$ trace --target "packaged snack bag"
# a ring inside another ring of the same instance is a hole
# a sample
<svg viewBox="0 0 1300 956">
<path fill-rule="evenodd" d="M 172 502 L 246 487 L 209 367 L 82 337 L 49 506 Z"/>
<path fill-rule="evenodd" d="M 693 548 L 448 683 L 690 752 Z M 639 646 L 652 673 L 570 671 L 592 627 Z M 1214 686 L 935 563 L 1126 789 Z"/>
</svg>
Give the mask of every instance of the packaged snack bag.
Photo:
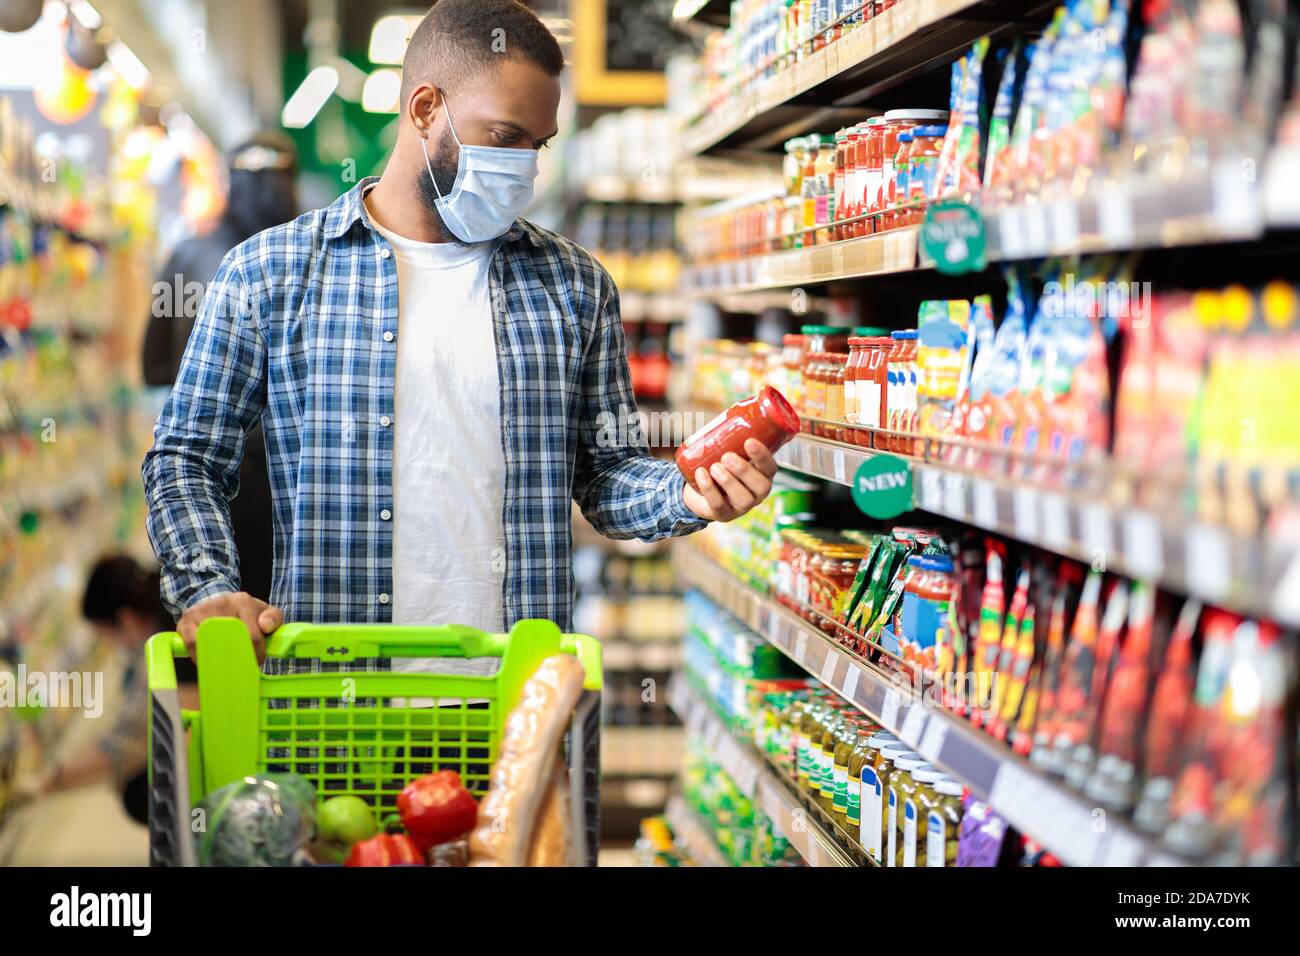
<svg viewBox="0 0 1300 956">
<path fill-rule="evenodd" d="M 1002 69 L 990 121 L 983 180 L 985 198 L 996 204 L 1010 199 L 1014 191 L 1010 177 L 1009 158 L 1012 127 L 1018 111 L 1027 59 L 1026 49 L 1019 37 L 1010 46 L 999 51 Z"/>
<path fill-rule="evenodd" d="M 922 436 L 940 437 L 953 435 L 953 412 L 960 389 L 963 370 L 967 360 L 971 330 L 971 302 L 964 300 L 931 300 L 922 302 L 918 313 L 917 350 L 918 381 L 917 400 L 918 430 Z"/>
<path fill-rule="evenodd" d="M 1103 577 L 1098 571 L 1088 571 L 1070 624 L 1065 606 L 1053 608 L 1052 635 L 1047 651 L 1040 703 L 1040 722 L 1036 729 L 1031 761 L 1049 772 L 1064 774 L 1071 739 L 1068 730 L 1070 718 L 1086 704 L 1086 695 L 1091 683 L 1091 665 L 1094 660 Z M 1052 658 L 1055 651 L 1060 664 L 1055 666 Z M 1067 626 L 1070 635 L 1067 643 L 1064 636 Z"/>
<path fill-rule="evenodd" d="M 976 41 L 962 60 L 963 68 L 954 72 L 955 93 L 952 97 L 948 129 L 941 149 L 936 173 L 934 198 L 953 196 L 967 198 L 979 191 L 982 181 L 980 161 L 981 153 L 983 62 L 989 48 L 989 39 L 985 37 Z"/>
<path fill-rule="evenodd" d="M 1184 738 L 1192 705 L 1192 697 L 1195 678 L 1192 643 L 1201 617 L 1201 604 L 1189 599 L 1182 606 L 1171 634 L 1152 695 L 1142 750 L 1142 770 L 1144 778 L 1134 817 L 1138 826 L 1150 833 L 1162 833 L 1168 824 L 1170 801 L 1180 764 Z"/>
<path fill-rule="evenodd" d="M 1127 634 L 1103 702 L 1098 737 L 1098 760 L 1084 791 L 1105 807 L 1126 812 L 1132 807 L 1136 794 L 1139 748 L 1151 685 L 1151 652 L 1155 614 L 1155 594 L 1151 586 L 1134 582 L 1130 596 Z"/>
</svg>

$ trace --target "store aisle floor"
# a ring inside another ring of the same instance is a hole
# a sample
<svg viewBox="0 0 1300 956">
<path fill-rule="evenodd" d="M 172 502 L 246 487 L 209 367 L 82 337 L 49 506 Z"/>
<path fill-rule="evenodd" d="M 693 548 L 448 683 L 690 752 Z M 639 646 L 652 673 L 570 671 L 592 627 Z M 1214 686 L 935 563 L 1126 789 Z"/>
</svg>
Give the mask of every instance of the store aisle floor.
<svg viewBox="0 0 1300 956">
<path fill-rule="evenodd" d="M 127 816 L 118 795 L 108 784 L 98 784 L 54 795 L 15 811 L 0 832 L 0 864 L 11 866 L 145 866 L 148 861 L 147 829 Z"/>
</svg>

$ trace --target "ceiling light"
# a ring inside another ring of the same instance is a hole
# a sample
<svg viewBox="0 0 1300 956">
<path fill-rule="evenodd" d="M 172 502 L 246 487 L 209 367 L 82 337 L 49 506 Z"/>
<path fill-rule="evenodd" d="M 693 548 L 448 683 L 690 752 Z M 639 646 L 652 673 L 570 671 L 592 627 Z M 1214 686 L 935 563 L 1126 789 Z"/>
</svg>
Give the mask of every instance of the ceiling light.
<svg viewBox="0 0 1300 956">
<path fill-rule="evenodd" d="M 290 128 L 303 128 L 312 121 L 338 86 L 340 77 L 337 68 L 327 65 L 317 67 L 310 72 L 283 107 L 281 120 L 284 126 Z"/>
<path fill-rule="evenodd" d="M 401 84 L 401 72 L 394 69 L 380 69 L 373 72 L 366 78 L 362 92 L 362 106 L 368 113 L 396 113 L 399 107 Z"/>
<path fill-rule="evenodd" d="M 372 29 L 369 48 L 369 58 L 371 62 L 381 64 L 401 64 L 411 35 L 422 19 L 421 15 L 387 15 L 377 19 Z"/>
</svg>

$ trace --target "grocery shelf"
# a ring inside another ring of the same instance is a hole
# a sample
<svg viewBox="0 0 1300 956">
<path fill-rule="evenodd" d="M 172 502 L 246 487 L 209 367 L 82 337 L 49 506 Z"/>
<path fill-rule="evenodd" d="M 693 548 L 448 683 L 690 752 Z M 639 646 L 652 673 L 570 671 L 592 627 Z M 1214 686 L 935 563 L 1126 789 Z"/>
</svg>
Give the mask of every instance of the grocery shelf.
<svg viewBox="0 0 1300 956">
<path fill-rule="evenodd" d="M 721 852 L 708 829 L 697 813 L 688 806 L 682 797 L 676 795 L 669 799 L 665 812 L 665 817 L 672 829 L 675 838 L 682 843 L 691 862 L 697 867 L 726 868 L 730 865 Z"/>
<path fill-rule="evenodd" d="M 859 865 L 820 819 L 810 813 L 790 784 L 777 775 L 751 745 L 736 739 L 723 722 L 685 680 L 678 676 L 671 684 L 668 693 L 668 703 L 689 730 L 704 741 L 717 762 L 746 796 L 771 819 L 776 827 L 791 843 L 809 866 L 832 867 L 855 867 Z"/>
<path fill-rule="evenodd" d="M 1096 473 L 1090 490 L 1053 488 L 1004 475 L 990 475 L 925 458 L 911 457 L 916 508 L 1009 537 L 1083 562 L 1242 613 L 1272 618 L 1286 625 L 1300 626 L 1300 542 L 1292 535 L 1268 533 L 1246 534 L 1192 517 L 1176 509 L 1176 496 L 1167 494 L 1165 509 L 1121 503 L 1125 483 L 1140 483 L 1141 476 Z M 783 468 L 849 486 L 859 465 L 876 451 L 802 434 L 781 449 L 776 458 Z"/>
<path fill-rule="evenodd" d="M 841 120 L 864 118 L 868 104 L 877 94 L 962 53 L 979 37 L 1008 30 L 1026 21 L 1023 16 L 1045 6 L 1041 0 L 902 0 L 822 49 L 809 55 L 750 92 L 732 95 L 721 108 L 708 110 L 686 126 L 682 134 L 687 152 L 697 154 L 722 149 L 768 149 L 799 133 L 822 129 Z"/>
<path fill-rule="evenodd" d="M 681 577 L 783 652 L 800 667 L 931 760 L 947 769 L 1018 829 L 1033 836 L 1069 866 L 1181 865 L 1183 861 L 1160 849 L 1144 835 L 1112 816 L 1099 828 L 1096 806 L 1033 768 L 1004 745 L 946 711 L 926 704 L 900 675 L 888 675 L 849 652 L 818 629 L 735 577 L 692 544 L 684 541 L 674 546 Z"/>
<path fill-rule="evenodd" d="M 687 295 L 703 298 L 822 283 L 840 279 L 856 278 L 911 271 L 917 268 L 918 228 L 908 227 L 843 241 L 747 257 L 711 265 L 690 267 L 683 271 L 682 288 Z"/>
<path fill-rule="evenodd" d="M 997 261 L 1221 243 L 1259 239 L 1265 226 L 1263 190 L 1257 185 L 1253 160 L 1243 156 L 1225 156 L 1204 169 L 1186 168 L 1179 177 L 1135 176 L 1097 179 L 1083 196 L 1042 197 L 1039 201 L 984 209 L 987 259 Z M 922 255 L 921 267 L 930 268 L 934 263 Z"/>
<path fill-rule="evenodd" d="M 1133 177 L 1098 180 L 1086 194 L 981 208 L 985 225 L 987 262 L 995 262 L 1259 240 L 1268 226 L 1288 228 L 1300 226 L 1300 193 L 1293 186 L 1300 174 L 1300 153 L 1277 152 L 1271 157 L 1261 184 L 1242 171 L 1248 160 L 1242 157 L 1221 158 L 1206 170 L 1185 172 L 1178 180 Z M 722 295 L 817 285 L 835 281 L 934 269 L 934 261 L 918 246 L 916 226 L 802 249 L 761 254 L 708 265 L 685 266 L 682 287 L 692 297 L 713 299 Z"/>
</svg>

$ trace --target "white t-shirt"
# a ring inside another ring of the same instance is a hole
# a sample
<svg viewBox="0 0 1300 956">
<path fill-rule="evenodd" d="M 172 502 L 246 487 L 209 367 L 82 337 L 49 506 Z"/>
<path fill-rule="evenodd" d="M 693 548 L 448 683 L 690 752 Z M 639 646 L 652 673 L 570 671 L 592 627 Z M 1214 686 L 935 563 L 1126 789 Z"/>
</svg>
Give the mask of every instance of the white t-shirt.
<svg viewBox="0 0 1300 956">
<path fill-rule="evenodd" d="M 392 619 L 395 624 L 464 624 L 495 633 L 503 629 L 502 588 L 505 562 L 503 520 L 505 465 L 501 434 L 498 368 L 489 287 L 490 244 L 425 243 L 403 237 L 373 223 L 394 249 L 399 291 L 395 391 L 393 479 L 393 570 Z"/>
</svg>

